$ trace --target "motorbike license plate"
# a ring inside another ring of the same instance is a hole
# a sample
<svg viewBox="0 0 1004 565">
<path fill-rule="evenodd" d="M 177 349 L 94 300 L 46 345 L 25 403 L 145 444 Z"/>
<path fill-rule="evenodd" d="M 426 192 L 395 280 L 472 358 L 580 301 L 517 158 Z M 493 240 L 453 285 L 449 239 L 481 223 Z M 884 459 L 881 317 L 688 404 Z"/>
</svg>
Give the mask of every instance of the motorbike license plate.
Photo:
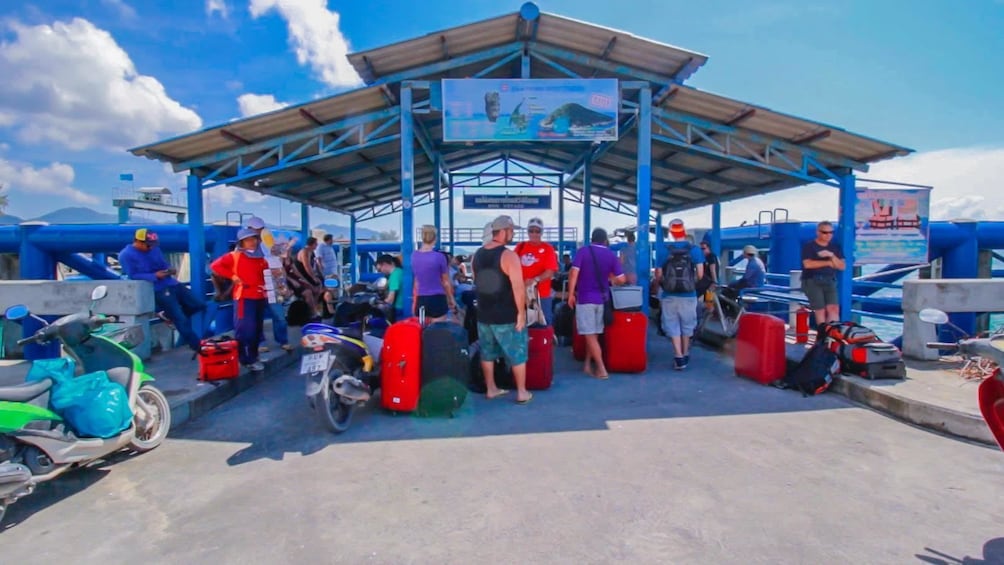
<svg viewBox="0 0 1004 565">
<path fill-rule="evenodd" d="M 329 361 L 329 351 L 323 351 L 323 352 L 307 354 L 302 357 L 300 371 L 301 375 L 304 375 L 317 372 L 321 372 L 327 369 Z"/>
</svg>

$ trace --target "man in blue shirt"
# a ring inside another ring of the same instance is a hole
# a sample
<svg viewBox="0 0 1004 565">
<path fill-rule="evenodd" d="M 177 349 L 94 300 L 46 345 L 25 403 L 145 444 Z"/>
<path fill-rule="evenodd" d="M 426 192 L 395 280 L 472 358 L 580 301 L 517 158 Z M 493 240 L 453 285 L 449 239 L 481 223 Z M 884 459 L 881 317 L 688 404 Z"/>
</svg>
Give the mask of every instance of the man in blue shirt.
<svg viewBox="0 0 1004 565">
<path fill-rule="evenodd" d="M 661 326 L 664 332 L 673 342 L 675 357 L 675 370 L 685 369 L 689 363 L 690 342 L 697 325 L 697 303 L 696 282 L 704 276 L 704 255 L 698 246 L 688 242 L 683 220 L 675 219 L 670 222 L 670 236 L 675 240 L 668 245 L 667 261 L 655 271 L 656 284 L 662 289 L 661 300 Z"/>
<path fill-rule="evenodd" d="M 747 288 L 756 288 L 764 286 L 766 282 L 766 272 L 764 264 L 759 257 L 756 247 L 752 245 L 746 245 L 744 248 L 744 255 L 747 261 L 743 276 L 738 280 L 728 286 L 736 290 L 741 290 Z"/>
<path fill-rule="evenodd" d="M 178 331 L 182 339 L 193 351 L 199 352 L 200 336 L 192 329 L 190 316 L 205 309 L 205 304 L 174 277 L 176 270 L 167 262 L 159 248 L 157 234 L 145 228 L 135 230 L 134 242 L 120 251 L 118 258 L 124 273 L 132 280 L 142 280 L 152 283 L 154 287 L 155 308 L 166 316 Z"/>
</svg>

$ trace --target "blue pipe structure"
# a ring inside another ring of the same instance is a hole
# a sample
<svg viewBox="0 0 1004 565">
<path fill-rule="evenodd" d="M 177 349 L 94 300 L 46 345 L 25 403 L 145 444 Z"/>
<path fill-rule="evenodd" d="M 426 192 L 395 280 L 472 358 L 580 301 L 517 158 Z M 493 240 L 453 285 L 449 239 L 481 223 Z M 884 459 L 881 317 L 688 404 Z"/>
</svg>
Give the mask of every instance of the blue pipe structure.
<svg viewBox="0 0 1004 565">
<path fill-rule="evenodd" d="M 119 274 L 96 262 L 78 253 L 63 253 L 55 255 L 57 261 L 77 271 L 81 274 L 93 280 L 116 280 L 122 278 Z"/>
<path fill-rule="evenodd" d="M 638 128 L 637 157 L 637 200 L 638 228 L 636 232 L 636 240 L 637 259 L 636 264 L 637 284 L 642 287 L 642 296 L 649 297 L 649 288 L 652 263 L 650 236 L 648 228 L 651 208 L 652 187 L 651 168 L 651 109 L 651 91 L 648 87 L 640 89 L 639 106 L 640 115 Z M 649 300 L 642 300 L 642 310 L 647 316 L 649 312 Z"/>
<path fill-rule="evenodd" d="M 960 221 L 952 223 L 962 232 L 970 235 L 944 253 L 942 264 L 942 277 L 947 279 L 954 278 L 978 278 L 978 268 L 979 243 L 977 239 L 977 230 L 978 224 L 974 221 Z M 960 328 L 971 335 L 975 333 L 976 323 L 976 313 L 953 313 L 949 315 L 952 322 Z"/>
<path fill-rule="evenodd" d="M 401 118 L 400 122 L 401 186 L 402 214 L 402 263 L 403 271 L 402 284 L 403 300 L 402 309 L 407 314 L 412 311 L 412 297 L 413 275 L 411 267 L 411 254 L 415 250 L 414 239 L 415 234 L 414 229 L 413 209 L 414 193 L 414 145 L 415 141 L 412 102 L 413 98 L 412 87 L 410 83 L 402 83 L 399 97 Z"/>
</svg>

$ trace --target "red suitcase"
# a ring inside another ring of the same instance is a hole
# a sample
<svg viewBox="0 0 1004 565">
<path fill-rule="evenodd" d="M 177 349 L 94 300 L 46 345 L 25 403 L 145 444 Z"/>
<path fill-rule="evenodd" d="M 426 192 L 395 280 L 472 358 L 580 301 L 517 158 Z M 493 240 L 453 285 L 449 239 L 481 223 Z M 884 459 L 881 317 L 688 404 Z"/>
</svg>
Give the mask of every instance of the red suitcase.
<svg viewBox="0 0 1004 565">
<path fill-rule="evenodd" d="M 572 341 L 572 348 L 573 356 L 576 361 L 584 361 L 586 356 L 586 350 L 585 339 L 577 331 L 577 326 L 573 318 L 572 332 L 573 336 Z"/>
<path fill-rule="evenodd" d="M 608 372 L 617 373 L 637 373 L 644 372 L 647 367 L 647 340 L 648 318 L 641 312 L 614 311 L 614 324 L 606 328 L 603 336 L 604 350 L 604 363 Z"/>
<path fill-rule="evenodd" d="M 200 352 L 198 356 L 199 372 L 199 381 L 216 381 L 236 378 L 239 374 L 240 368 L 238 354 L 238 344 L 236 340 L 226 337 L 207 338 L 200 342 Z"/>
<path fill-rule="evenodd" d="M 386 409 L 401 412 L 411 412 L 417 408 L 420 392 L 422 359 L 421 352 L 421 338 L 423 327 L 417 318 L 411 318 L 394 323 L 388 327 L 385 333 L 380 359 L 381 393 L 381 406 Z"/>
<path fill-rule="evenodd" d="M 552 327 L 531 327 L 527 330 L 529 334 L 528 351 L 528 360 L 526 368 L 526 388 L 532 390 L 544 390 L 550 388 L 553 381 L 553 368 L 555 335 Z"/>
<path fill-rule="evenodd" d="M 981 412 L 985 420 L 1000 448 L 1004 450 L 1004 381 L 1001 381 L 999 369 L 996 374 L 985 379 L 981 384 L 978 390 L 978 397 Z"/>
<path fill-rule="evenodd" d="M 785 326 L 782 320 L 771 315 L 756 313 L 744 313 L 740 319 L 735 345 L 735 375 L 749 378 L 762 384 L 768 384 L 784 377 L 786 373 L 785 334 Z"/>
</svg>

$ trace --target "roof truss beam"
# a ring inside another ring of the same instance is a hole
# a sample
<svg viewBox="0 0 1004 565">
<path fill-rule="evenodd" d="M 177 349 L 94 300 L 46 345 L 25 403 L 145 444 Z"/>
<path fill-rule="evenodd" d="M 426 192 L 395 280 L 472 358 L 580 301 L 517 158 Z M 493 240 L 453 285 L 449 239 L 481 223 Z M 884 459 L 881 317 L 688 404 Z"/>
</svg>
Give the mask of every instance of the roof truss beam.
<svg viewBox="0 0 1004 565">
<path fill-rule="evenodd" d="M 673 77 L 667 76 L 619 63 L 604 60 L 598 57 L 583 54 L 541 43 L 531 42 L 529 46 L 531 55 L 543 56 L 552 59 L 571 63 L 604 71 L 613 74 L 650 82 L 659 85 L 669 85 L 679 82 Z"/>
<path fill-rule="evenodd" d="M 521 54 L 523 49 L 523 42 L 516 41 L 493 48 L 414 68 L 385 76 L 369 83 L 370 85 L 387 84 L 395 83 L 407 80 L 413 80 L 440 74 L 453 69 L 509 55 L 515 52 Z M 373 77 L 378 75 L 371 70 Z"/>
</svg>

